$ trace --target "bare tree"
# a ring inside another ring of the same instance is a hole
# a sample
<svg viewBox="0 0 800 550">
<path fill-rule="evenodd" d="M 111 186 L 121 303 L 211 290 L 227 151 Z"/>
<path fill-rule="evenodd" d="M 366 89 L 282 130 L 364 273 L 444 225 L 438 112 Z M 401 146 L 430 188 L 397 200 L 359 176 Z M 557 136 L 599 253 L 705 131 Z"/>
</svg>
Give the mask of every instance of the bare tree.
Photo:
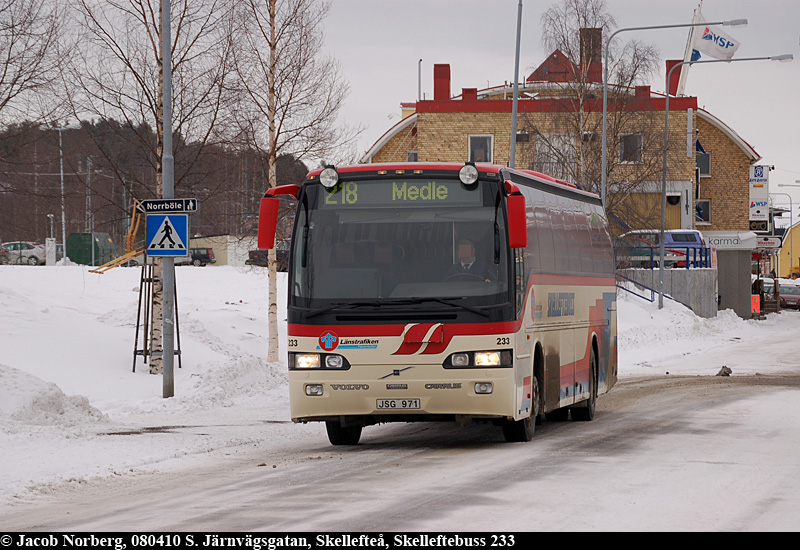
<svg viewBox="0 0 800 550">
<path fill-rule="evenodd" d="M 265 188 L 277 185 L 277 159 L 288 154 L 300 161 L 330 158 L 353 142 L 359 131 L 336 124 L 336 118 L 349 89 L 336 62 L 322 54 L 323 38 L 321 24 L 329 9 L 329 3 L 319 0 L 241 0 L 239 20 L 248 25 L 241 34 L 241 42 L 236 52 L 236 62 L 241 94 L 237 116 L 238 123 L 255 148 L 266 153 L 268 179 Z M 277 293 L 275 251 L 269 253 L 269 341 L 268 361 L 278 361 Z"/>
<path fill-rule="evenodd" d="M 523 117 L 521 127 L 534 137 L 533 167 L 578 184 L 583 188 L 599 193 L 601 177 L 602 89 L 603 38 L 614 32 L 615 20 L 608 10 L 606 0 L 562 0 L 546 10 L 541 19 L 543 45 L 550 51 L 560 50 L 571 69 L 569 77 L 550 86 L 545 93 L 558 107 L 549 112 L 546 120 L 530 116 Z M 660 169 L 659 154 L 664 150 L 659 140 L 658 117 L 636 108 L 637 99 L 632 92 L 635 86 L 648 81 L 657 70 L 658 53 L 654 46 L 636 40 L 621 44 L 616 39 L 608 51 L 609 99 L 607 134 L 607 181 L 615 192 L 608 195 L 607 210 L 613 214 L 625 203 L 627 198 L 645 183 L 657 179 Z M 631 146 L 637 158 L 635 162 L 621 158 L 622 152 L 617 146 L 626 132 L 637 134 Z M 624 216 L 637 215 L 638 209 L 627 208 Z"/>
<path fill-rule="evenodd" d="M 53 97 L 49 88 L 58 75 L 56 70 L 62 60 L 59 39 L 65 13 L 60 2 L 53 0 L 0 0 L 0 120 L 6 122 L 36 119 L 43 120 L 56 109 L 51 101 Z"/>
<path fill-rule="evenodd" d="M 73 0 L 77 20 L 74 31 L 82 30 L 80 53 L 64 71 L 64 83 L 75 118 L 95 117 L 120 121 L 121 138 L 133 141 L 155 173 L 155 188 L 149 187 L 150 196 L 162 197 L 162 162 L 164 152 L 161 11 L 161 0 Z M 175 190 L 180 193 L 199 156 L 220 134 L 220 123 L 226 103 L 227 84 L 231 73 L 232 25 L 232 2 L 228 0 L 174 0 L 171 7 L 173 98 L 173 153 L 175 160 Z M 161 359 L 161 262 L 156 262 L 153 296 L 153 324 L 151 373 L 161 373 Z M 106 162 L 117 174 L 119 181 L 127 182 L 133 190 L 129 167 L 113 156 L 99 141 L 95 142 Z"/>
</svg>

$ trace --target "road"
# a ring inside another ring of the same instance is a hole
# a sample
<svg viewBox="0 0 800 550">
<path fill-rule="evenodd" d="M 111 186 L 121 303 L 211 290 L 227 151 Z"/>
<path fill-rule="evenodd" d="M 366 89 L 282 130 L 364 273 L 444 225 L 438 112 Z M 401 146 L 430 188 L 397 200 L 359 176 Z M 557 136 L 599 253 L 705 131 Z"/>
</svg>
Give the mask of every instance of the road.
<svg viewBox="0 0 800 550">
<path fill-rule="evenodd" d="M 544 422 L 530 443 L 504 444 L 499 428 L 488 426 L 457 427 L 451 424 L 385 425 L 365 429 L 361 444 L 355 447 L 330 447 L 320 429 L 307 439 L 282 439 L 274 446 L 264 444 L 244 452 L 211 454 L 203 465 L 187 471 L 123 476 L 76 486 L 68 484 L 34 502 L 9 505 L 0 511 L 0 523 L 5 531 L 257 531 L 261 532 L 468 531 L 527 531 L 682 530 L 705 531 L 797 530 L 796 496 L 800 493 L 800 429 L 800 376 L 687 377 L 624 379 L 611 393 L 600 398 L 594 422 Z M 278 429 L 301 429 L 288 423 Z"/>
</svg>

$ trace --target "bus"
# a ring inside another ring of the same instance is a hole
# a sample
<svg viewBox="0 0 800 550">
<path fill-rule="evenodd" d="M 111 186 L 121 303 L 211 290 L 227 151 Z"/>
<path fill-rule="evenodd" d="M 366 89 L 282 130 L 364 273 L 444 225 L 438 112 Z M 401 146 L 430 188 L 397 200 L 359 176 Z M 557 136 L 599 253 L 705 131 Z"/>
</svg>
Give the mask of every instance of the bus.
<svg viewBox="0 0 800 550">
<path fill-rule="evenodd" d="M 357 445 L 364 427 L 380 423 L 429 421 L 488 422 L 501 427 L 506 442 L 530 441 L 538 422 L 555 419 L 593 420 L 597 399 L 615 384 L 617 377 L 616 289 L 614 251 L 600 197 L 544 174 L 492 164 L 415 162 L 327 167 L 309 172 L 303 184 L 272 187 L 260 201 L 258 248 L 273 248 L 280 196 L 297 199 L 288 270 L 287 320 L 290 409 L 294 423 L 324 422 L 331 445 Z"/>
</svg>

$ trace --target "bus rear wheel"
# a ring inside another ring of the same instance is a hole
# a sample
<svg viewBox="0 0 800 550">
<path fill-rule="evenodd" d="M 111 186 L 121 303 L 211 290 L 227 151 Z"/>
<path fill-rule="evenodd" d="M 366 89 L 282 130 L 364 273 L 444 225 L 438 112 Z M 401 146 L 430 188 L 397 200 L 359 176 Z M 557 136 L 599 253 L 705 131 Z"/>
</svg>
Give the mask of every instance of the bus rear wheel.
<svg viewBox="0 0 800 550">
<path fill-rule="evenodd" d="M 584 403 L 582 407 L 571 409 L 572 420 L 580 421 L 589 421 L 593 420 L 595 414 L 597 395 L 597 358 L 594 349 L 592 348 L 590 359 L 590 378 L 589 380 L 590 386 L 589 390 L 590 396 Z"/>
<path fill-rule="evenodd" d="M 338 421 L 326 421 L 326 428 L 329 440 L 332 445 L 354 445 L 358 444 L 362 430 L 362 426 L 342 426 Z"/>
</svg>

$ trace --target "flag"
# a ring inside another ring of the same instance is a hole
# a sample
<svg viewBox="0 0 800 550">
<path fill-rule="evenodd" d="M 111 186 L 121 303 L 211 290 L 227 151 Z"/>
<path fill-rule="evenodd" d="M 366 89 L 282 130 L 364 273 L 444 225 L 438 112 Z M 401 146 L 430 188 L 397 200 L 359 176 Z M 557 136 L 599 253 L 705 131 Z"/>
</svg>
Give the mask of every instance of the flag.
<svg viewBox="0 0 800 550">
<path fill-rule="evenodd" d="M 723 32 L 719 26 L 699 26 L 694 35 L 693 48 L 690 61 L 695 62 L 700 60 L 703 54 L 718 60 L 731 59 L 740 45 L 740 42 L 729 35 Z M 706 22 L 701 13 L 697 22 Z"/>
</svg>

